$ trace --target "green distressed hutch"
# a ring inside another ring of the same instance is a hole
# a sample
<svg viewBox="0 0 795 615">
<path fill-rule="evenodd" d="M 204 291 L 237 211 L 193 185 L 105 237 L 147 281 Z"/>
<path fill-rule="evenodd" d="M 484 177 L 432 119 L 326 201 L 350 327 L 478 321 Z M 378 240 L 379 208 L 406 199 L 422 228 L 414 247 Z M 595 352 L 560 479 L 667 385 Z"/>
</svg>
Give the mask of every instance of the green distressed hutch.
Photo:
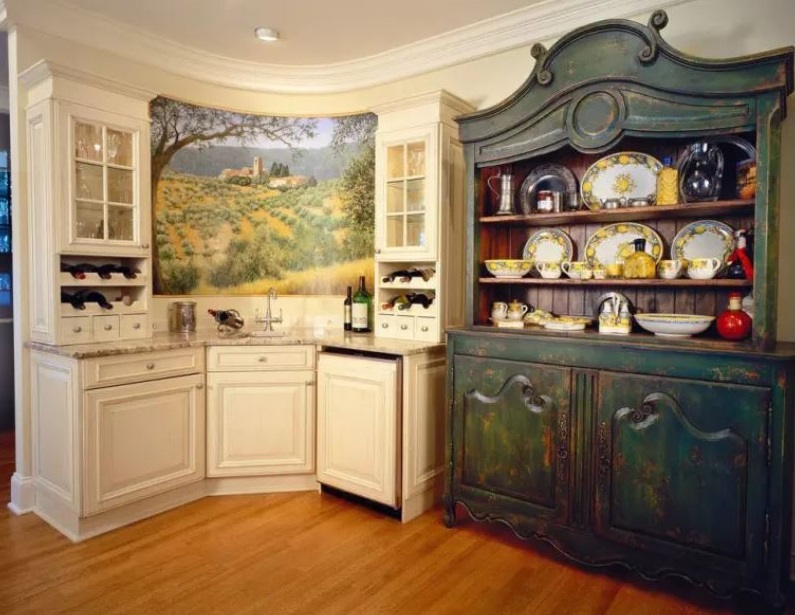
<svg viewBox="0 0 795 615">
<path fill-rule="evenodd" d="M 458 118 L 468 173 L 467 325 L 448 331 L 448 394 L 445 522 L 452 527 L 463 509 L 474 519 L 504 522 L 520 537 L 544 539 L 576 562 L 595 566 L 622 564 L 649 578 L 678 574 L 722 596 L 741 590 L 757 591 L 772 605 L 781 605 L 790 556 L 792 419 L 795 373 L 795 344 L 775 341 L 781 123 L 793 85 L 793 48 L 728 60 L 695 59 L 673 49 L 659 36 L 668 16 L 658 10 L 646 26 L 623 20 L 603 21 L 571 32 L 548 50 L 537 44 L 531 49 L 536 65 L 522 88 L 497 106 Z M 580 179 L 585 169 L 608 152 L 633 151 L 676 158 L 697 140 L 741 137 L 757 149 L 756 198 L 741 200 L 733 190 L 733 165 L 742 153 L 725 146 L 728 177 L 716 201 L 665 206 L 497 215 L 485 182 L 508 169 L 518 181 L 545 163 L 565 164 Z M 586 239 L 602 225 L 641 221 L 657 230 L 668 249 L 678 230 L 698 219 L 720 220 L 735 228 L 755 225 L 754 280 L 639 280 L 497 279 L 486 274 L 485 259 L 520 258 L 529 235 L 543 227 L 564 229 L 582 257 Z M 535 328 L 497 329 L 489 321 L 492 302 L 518 300 L 557 314 L 593 315 L 597 298 L 607 291 L 621 291 L 641 311 L 718 315 L 733 289 L 752 294 L 755 314 L 751 339 L 741 342 L 722 341 L 713 330 L 689 339 L 662 338 L 637 330 L 626 336 L 603 335 L 591 329 L 567 334 Z"/>
</svg>

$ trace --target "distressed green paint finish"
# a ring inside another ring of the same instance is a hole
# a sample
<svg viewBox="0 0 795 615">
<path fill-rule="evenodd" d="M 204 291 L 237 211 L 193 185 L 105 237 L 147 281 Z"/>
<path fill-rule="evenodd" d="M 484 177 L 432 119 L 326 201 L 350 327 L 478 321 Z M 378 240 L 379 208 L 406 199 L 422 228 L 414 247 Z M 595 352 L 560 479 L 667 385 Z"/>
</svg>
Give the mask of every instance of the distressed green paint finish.
<svg viewBox="0 0 795 615">
<path fill-rule="evenodd" d="M 683 546 L 692 555 L 720 555 L 735 561 L 736 566 L 747 572 L 749 583 L 763 570 L 766 539 L 764 509 L 758 504 L 765 501 L 767 489 L 767 412 L 771 399 L 771 389 L 688 381 L 664 380 L 603 371 L 600 377 L 600 393 L 597 405 L 597 451 L 596 532 L 612 539 L 666 556 L 679 555 Z"/>
<path fill-rule="evenodd" d="M 526 364 L 509 361 L 486 361 L 470 357 L 458 357 L 454 363 L 456 412 L 454 419 L 459 424 L 460 436 L 452 450 L 459 470 L 455 480 L 460 486 L 497 494 L 526 503 L 540 515 L 566 520 L 569 476 L 569 404 L 570 370 L 547 366 Z"/>
</svg>

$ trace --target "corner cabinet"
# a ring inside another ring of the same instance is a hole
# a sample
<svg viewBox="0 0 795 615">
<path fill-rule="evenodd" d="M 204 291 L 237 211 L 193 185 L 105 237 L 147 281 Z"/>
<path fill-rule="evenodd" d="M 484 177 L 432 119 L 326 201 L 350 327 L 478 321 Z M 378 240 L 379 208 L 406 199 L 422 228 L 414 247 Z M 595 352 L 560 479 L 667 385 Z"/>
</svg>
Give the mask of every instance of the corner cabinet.
<svg viewBox="0 0 795 615">
<path fill-rule="evenodd" d="M 151 336 L 148 314 L 151 292 L 148 100 L 151 94 L 130 89 L 120 92 L 116 85 L 42 60 L 19 76 L 27 88 L 26 123 L 27 127 L 30 248 L 31 286 L 31 340 L 54 344 L 70 344 L 145 337 Z"/>
<path fill-rule="evenodd" d="M 775 341 L 781 123 L 793 85 L 793 49 L 728 60 L 701 60 L 678 53 L 659 36 L 668 16 L 658 10 L 646 27 L 624 20 L 597 22 L 561 38 L 550 50 L 534 45 L 535 68 L 521 88 L 500 105 L 458 118 L 467 167 L 467 310 L 464 327 L 448 330 L 448 382 L 446 522 L 453 526 L 461 507 L 477 520 L 503 521 L 521 537 L 546 540 L 576 561 L 590 565 L 623 564 L 649 578 L 680 575 L 722 596 L 749 589 L 780 606 L 790 549 L 793 386 L 795 345 Z M 644 223 L 659 239 L 659 249 L 667 260 L 682 228 L 700 219 L 710 224 L 755 229 L 753 279 L 579 279 L 538 277 L 493 278 L 484 267 L 486 259 L 536 259 L 527 245 L 539 231 L 571 242 L 565 260 L 592 260 L 596 233 L 612 225 Z M 633 207 L 579 207 L 577 200 L 586 171 L 609 154 L 682 158 L 695 141 L 726 145 L 724 187 L 708 201 Z M 739 342 L 721 340 L 714 327 L 694 337 L 658 337 L 637 328 L 627 335 L 600 334 L 594 330 L 557 331 L 528 323 L 515 329 L 498 329 L 490 320 L 492 304 L 514 300 L 560 316 L 594 316 L 606 293 L 622 292 L 638 312 L 718 315 L 735 289 L 749 295 L 755 309 L 751 339 Z M 734 170 L 740 154 L 729 150 L 739 143 L 756 149 L 756 196 L 738 195 Z M 559 211 L 540 211 L 534 190 L 556 174 L 566 197 Z M 493 194 L 497 177 L 512 196 L 496 204 Z"/>
<path fill-rule="evenodd" d="M 431 342 L 444 340 L 444 327 L 463 324 L 463 306 L 464 202 L 464 170 L 463 149 L 458 140 L 454 116 L 471 111 L 472 106 L 446 92 L 438 91 L 383 105 L 374 109 L 378 116 L 376 140 L 375 247 L 375 334 L 379 336 Z M 394 299 L 422 295 L 422 303 L 396 303 Z M 423 270 L 424 276 L 394 276 L 398 271 Z"/>
</svg>

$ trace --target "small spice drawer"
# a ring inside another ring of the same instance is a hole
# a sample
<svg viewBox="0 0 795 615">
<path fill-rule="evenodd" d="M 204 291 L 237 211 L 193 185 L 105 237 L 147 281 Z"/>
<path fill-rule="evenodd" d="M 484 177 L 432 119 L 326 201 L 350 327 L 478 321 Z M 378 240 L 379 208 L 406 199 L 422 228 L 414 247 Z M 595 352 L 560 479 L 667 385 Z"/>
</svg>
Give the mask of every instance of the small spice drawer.
<svg viewBox="0 0 795 615">
<path fill-rule="evenodd" d="M 91 317 L 87 316 L 79 317 L 61 318 L 61 333 L 64 343 L 70 344 L 75 343 L 86 343 L 90 342 L 92 338 L 91 327 Z"/>
<path fill-rule="evenodd" d="M 146 314 L 126 314 L 121 316 L 121 337 L 124 339 L 149 337 L 150 335 L 147 325 L 148 318 Z"/>
<path fill-rule="evenodd" d="M 313 369 L 315 365 L 315 347 L 311 345 L 261 346 L 211 347 L 207 349 L 207 371 L 241 371 L 266 370 Z"/>
<path fill-rule="evenodd" d="M 171 350 L 117 355 L 82 360 L 83 380 L 85 388 L 93 388 L 131 383 L 202 372 L 204 368 L 204 348 L 182 348 Z"/>
<path fill-rule="evenodd" d="M 105 315 L 101 316 L 92 316 L 92 340 L 98 342 L 117 340 L 120 338 L 120 317 L 117 315 Z"/>
</svg>

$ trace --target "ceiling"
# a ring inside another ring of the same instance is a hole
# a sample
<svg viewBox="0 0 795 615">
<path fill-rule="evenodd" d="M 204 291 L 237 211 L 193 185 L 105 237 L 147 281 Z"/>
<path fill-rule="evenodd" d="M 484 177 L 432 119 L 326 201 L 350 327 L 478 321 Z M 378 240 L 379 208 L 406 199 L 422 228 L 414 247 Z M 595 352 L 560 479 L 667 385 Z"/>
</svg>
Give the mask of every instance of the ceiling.
<svg viewBox="0 0 795 615">
<path fill-rule="evenodd" d="M 550 4 L 551 0 L 406 0 L 386 3 L 375 0 L 293 0 L 286 2 L 249 0 L 60 0 L 61 4 L 91 12 L 106 19 L 190 48 L 224 58 L 274 65 L 293 66 L 327 65 L 358 60 L 426 40 L 533 5 Z M 282 40 L 267 45 L 255 38 L 253 32 L 258 25 L 278 30 Z"/>
</svg>

